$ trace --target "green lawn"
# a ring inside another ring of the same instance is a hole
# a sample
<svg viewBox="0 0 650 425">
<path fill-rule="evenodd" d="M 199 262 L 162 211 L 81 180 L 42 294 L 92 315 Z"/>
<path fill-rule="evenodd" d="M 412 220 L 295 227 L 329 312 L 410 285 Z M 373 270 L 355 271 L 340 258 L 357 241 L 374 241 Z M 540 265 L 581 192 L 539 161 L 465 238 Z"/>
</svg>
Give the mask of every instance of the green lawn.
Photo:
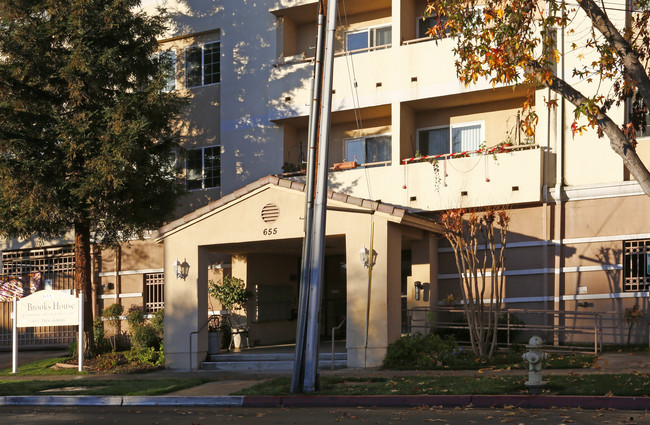
<svg viewBox="0 0 650 425">
<path fill-rule="evenodd" d="M 59 369 L 52 367 L 59 363 L 63 363 L 70 359 L 67 357 L 58 357 L 56 358 L 51 358 L 27 363 L 18 367 L 18 374 L 22 376 L 62 375 L 72 375 L 85 374 L 85 372 L 79 372 L 76 367 L 72 368 Z M 0 376 L 6 376 L 13 375 L 10 367 L 5 369 L 0 369 Z"/>
<path fill-rule="evenodd" d="M 527 394 L 524 384 L 528 377 L 520 376 L 478 376 L 439 376 L 437 377 L 414 377 L 368 378 L 353 379 L 342 377 L 323 377 L 321 381 L 322 389 L 318 394 L 327 395 L 457 395 L 480 394 L 494 395 L 503 394 Z M 650 396 L 650 378 L 645 374 L 601 375 L 554 375 L 545 377 L 548 383 L 543 394 L 565 395 L 626 396 Z M 283 377 L 255 385 L 238 393 L 242 395 L 289 395 L 290 378 Z"/>
</svg>

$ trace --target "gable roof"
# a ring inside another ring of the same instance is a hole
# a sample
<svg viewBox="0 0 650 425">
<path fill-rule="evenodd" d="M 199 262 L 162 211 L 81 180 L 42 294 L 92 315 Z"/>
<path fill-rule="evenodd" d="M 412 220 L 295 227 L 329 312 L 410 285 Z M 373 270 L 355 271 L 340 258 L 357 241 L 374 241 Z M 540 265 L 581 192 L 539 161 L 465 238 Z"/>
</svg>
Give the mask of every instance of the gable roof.
<svg viewBox="0 0 650 425">
<path fill-rule="evenodd" d="M 181 227 L 200 220 L 213 211 L 223 207 L 267 186 L 276 186 L 301 192 L 305 191 L 306 184 L 276 176 L 266 176 L 204 206 L 159 228 L 157 240 L 164 239 L 166 235 Z M 385 203 L 365 199 L 328 190 L 327 199 L 348 204 L 352 207 L 359 207 L 373 213 L 376 212 L 385 214 L 393 218 L 397 222 L 430 231 L 437 233 L 443 233 L 443 227 L 432 220 L 412 213 L 404 208 Z"/>
</svg>

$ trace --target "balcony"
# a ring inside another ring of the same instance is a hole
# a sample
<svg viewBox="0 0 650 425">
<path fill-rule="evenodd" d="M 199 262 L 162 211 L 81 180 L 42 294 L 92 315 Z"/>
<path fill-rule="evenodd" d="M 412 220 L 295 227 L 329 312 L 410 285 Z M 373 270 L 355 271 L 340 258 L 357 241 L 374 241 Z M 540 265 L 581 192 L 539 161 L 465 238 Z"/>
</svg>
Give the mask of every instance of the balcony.
<svg viewBox="0 0 650 425">
<path fill-rule="evenodd" d="M 408 44 L 397 47 L 388 45 L 352 52 L 341 52 L 336 54 L 334 61 L 333 94 L 332 108 L 333 112 L 352 109 L 356 106 L 362 108 L 401 102 L 415 101 L 472 92 L 477 93 L 493 87 L 485 81 L 466 87 L 457 80 L 451 44 L 453 40 L 444 39 L 437 43 L 430 41 Z M 270 78 L 269 94 L 273 106 L 268 110 L 272 120 L 276 121 L 308 115 L 311 98 L 311 81 L 313 73 L 313 59 L 303 52 L 289 57 L 285 57 L 273 68 Z M 394 67 L 397 62 L 400 66 Z"/>
<path fill-rule="evenodd" d="M 538 145 L 525 145 L 516 147 L 487 151 L 445 155 L 437 157 L 404 159 L 400 165 L 371 166 L 329 173 L 330 190 L 408 207 L 418 210 L 433 211 L 462 207 L 470 208 L 491 205 L 516 204 L 541 201 L 543 152 Z"/>
</svg>

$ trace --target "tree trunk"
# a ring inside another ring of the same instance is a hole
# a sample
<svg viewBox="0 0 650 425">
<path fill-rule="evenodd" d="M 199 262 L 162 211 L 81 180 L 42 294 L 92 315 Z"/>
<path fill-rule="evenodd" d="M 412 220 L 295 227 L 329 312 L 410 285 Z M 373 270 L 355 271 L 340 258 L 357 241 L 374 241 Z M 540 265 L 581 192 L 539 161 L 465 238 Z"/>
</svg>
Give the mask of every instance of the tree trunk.
<svg viewBox="0 0 650 425">
<path fill-rule="evenodd" d="M 74 225 L 75 237 L 75 270 L 74 274 L 75 290 L 83 292 L 84 302 L 84 356 L 87 357 L 94 351 L 94 343 L 93 320 L 91 298 L 91 283 L 90 226 L 86 219 L 81 219 L 76 221 Z"/>
</svg>

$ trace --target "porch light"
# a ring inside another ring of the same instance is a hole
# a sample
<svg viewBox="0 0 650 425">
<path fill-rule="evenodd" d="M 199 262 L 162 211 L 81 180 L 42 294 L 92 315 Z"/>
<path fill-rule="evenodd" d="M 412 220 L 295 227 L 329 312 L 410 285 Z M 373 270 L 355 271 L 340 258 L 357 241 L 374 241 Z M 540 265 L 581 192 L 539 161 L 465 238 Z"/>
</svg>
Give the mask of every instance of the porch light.
<svg viewBox="0 0 650 425">
<path fill-rule="evenodd" d="M 190 265 L 187 263 L 186 259 L 181 263 L 177 258 L 175 266 L 175 270 L 176 278 L 185 280 L 189 274 Z"/>
<path fill-rule="evenodd" d="M 360 259 L 362 264 L 364 268 L 369 268 L 371 264 L 371 260 L 372 262 L 372 266 L 376 265 L 377 252 L 373 250 L 372 255 L 372 260 L 370 257 L 370 251 L 364 246 L 359 252 Z"/>
</svg>

